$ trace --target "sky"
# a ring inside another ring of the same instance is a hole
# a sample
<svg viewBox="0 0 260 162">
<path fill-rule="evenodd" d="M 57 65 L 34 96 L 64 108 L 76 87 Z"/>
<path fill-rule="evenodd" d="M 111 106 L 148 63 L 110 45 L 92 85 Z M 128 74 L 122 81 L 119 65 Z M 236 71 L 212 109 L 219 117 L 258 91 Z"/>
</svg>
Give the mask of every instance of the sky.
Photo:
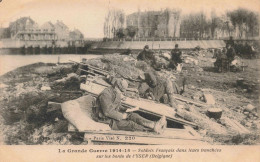
<svg viewBox="0 0 260 162">
<path fill-rule="evenodd" d="M 9 23 L 23 16 L 29 16 L 40 25 L 48 21 L 55 23 L 58 20 L 62 20 L 72 31 L 75 27 L 80 30 L 87 38 L 103 38 L 103 25 L 106 13 L 108 12 L 108 8 L 114 8 L 123 9 L 126 14 L 130 14 L 137 11 L 139 7 L 141 11 L 154 10 L 160 10 L 167 7 L 170 8 L 180 8 L 183 14 L 200 11 L 203 11 L 208 14 L 213 8 L 219 15 L 224 13 L 228 10 L 232 10 L 241 7 L 249 9 L 258 12 L 260 11 L 260 0 L 3 0 L 0 3 L 0 25 L 3 27 L 7 27 Z"/>
</svg>

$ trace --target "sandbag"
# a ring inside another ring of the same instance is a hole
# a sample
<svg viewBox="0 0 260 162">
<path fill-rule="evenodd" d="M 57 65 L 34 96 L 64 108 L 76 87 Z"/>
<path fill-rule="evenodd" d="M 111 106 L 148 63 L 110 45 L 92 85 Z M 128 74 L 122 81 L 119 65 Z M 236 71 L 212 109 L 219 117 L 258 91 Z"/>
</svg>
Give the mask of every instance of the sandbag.
<svg viewBox="0 0 260 162">
<path fill-rule="evenodd" d="M 97 122 L 93 120 L 91 116 L 92 112 L 92 107 L 93 103 L 95 100 L 95 98 L 90 95 L 86 95 L 88 96 L 83 96 L 75 100 L 71 100 L 63 103 L 61 105 L 63 116 L 74 126 L 80 131 L 84 131 L 93 130 L 97 131 L 102 130 L 111 130 L 111 128 L 106 124 Z"/>
</svg>

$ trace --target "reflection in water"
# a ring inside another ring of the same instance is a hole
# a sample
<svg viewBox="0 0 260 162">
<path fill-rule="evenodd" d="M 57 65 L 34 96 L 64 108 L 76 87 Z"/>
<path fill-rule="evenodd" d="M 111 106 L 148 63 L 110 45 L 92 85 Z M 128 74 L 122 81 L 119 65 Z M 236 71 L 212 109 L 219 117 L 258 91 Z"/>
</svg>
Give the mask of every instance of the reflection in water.
<svg viewBox="0 0 260 162">
<path fill-rule="evenodd" d="M 59 61 L 60 63 L 69 62 L 69 60 L 77 61 L 78 63 L 83 58 L 89 59 L 99 57 L 102 55 L 79 55 L 71 54 L 67 54 L 65 55 L 0 55 L 0 75 L 15 69 L 22 66 L 39 62 L 48 63 L 57 63 L 59 59 Z"/>
</svg>

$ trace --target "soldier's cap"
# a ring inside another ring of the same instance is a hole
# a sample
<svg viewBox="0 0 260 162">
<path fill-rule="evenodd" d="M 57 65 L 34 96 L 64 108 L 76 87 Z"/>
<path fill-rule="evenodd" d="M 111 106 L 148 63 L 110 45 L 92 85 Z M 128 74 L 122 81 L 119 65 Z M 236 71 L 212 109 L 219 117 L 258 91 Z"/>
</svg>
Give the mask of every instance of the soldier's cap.
<svg viewBox="0 0 260 162">
<path fill-rule="evenodd" d="M 121 92 L 126 92 L 127 87 L 128 89 L 128 84 L 126 80 L 122 79 L 117 79 L 115 83 L 115 84 L 119 89 Z"/>
</svg>

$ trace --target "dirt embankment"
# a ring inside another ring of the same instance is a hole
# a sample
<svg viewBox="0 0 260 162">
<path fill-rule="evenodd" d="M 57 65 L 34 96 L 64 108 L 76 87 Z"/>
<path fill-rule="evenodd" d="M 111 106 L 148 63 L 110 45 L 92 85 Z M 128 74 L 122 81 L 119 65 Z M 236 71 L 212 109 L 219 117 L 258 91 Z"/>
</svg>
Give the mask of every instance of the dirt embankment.
<svg viewBox="0 0 260 162">
<path fill-rule="evenodd" d="M 75 73 L 78 67 L 71 64 L 50 64 L 38 63 L 19 68 L 0 77 L 1 88 L 0 89 L 0 122 L 1 136 L 0 142 L 7 144 L 84 144 L 82 134 L 67 133 L 67 121 L 64 119 L 60 110 L 48 113 L 48 101 L 56 102 L 60 103 L 80 97 L 85 93 L 79 90 L 80 77 L 71 77 L 65 84 L 61 83 L 56 84 L 55 80 L 62 79 L 71 73 Z M 254 144 L 259 143 L 259 130 L 260 126 L 259 121 L 259 82 L 258 78 L 259 70 L 257 66 L 258 60 L 243 60 L 248 67 L 243 71 L 218 73 L 213 69 L 213 63 L 212 54 L 206 51 L 202 51 L 197 54 L 193 52 L 184 53 L 184 60 L 183 69 L 181 73 L 169 70 L 162 70 L 157 72 L 159 76 L 172 78 L 180 85 L 183 78 L 187 79 L 187 84 L 185 92 L 182 96 L 198 101 L 205 102 L 203 96 L 205 93 L 213 95 L 216 103 L 213 107 L 219 107 L 223 109 L 223 114 L 221 120 L 210 119 L 200 107 L 190 105 L 189 112 L 195 113 L 198 117 L 202 117 L 204 121 L 193 121 L 202 123 L 209 120 L 222 128 L 227 130 L 228 134 L 217 134 L 208 129 L 211 125 L 201 125 L 198 131 L 200 134 L 213 143 L 228 144 Z M 109 71 L 127 79 L 134 85 L 134 80 L 142 75 L 147 65 L 134 59 L 133 57 L 116 55 L 105 55 L 105 57 L 88 60 L 88 63 Z M 231 126 L 223 119 L 229 118 L 238 122 L 251 132 L 244 135 L 234 132 Z M 243 85 L 236 80 L 241 80 L 243 77 Z M 50 86 L 51 90 L 48 90 Z"/>
<path fill-rule="evenodd" d="M 61 79 L 70 73 L 75 72 L 75 68 L 70 64 L 63 64 L 59 65 L 51 64 L 37 63 L 19 68 L 0 77 L 1 86 L 0 107 L 0 120 L 1 138 L 0 142 L 7 144 L 71 144 L 69 143 L 77 144 L 77 139 L 82 137 L 75 134 L 67 134 L 67 122 L 63 117 L 62 112 L 58 111 L 50 113 L 47 112 L 48 106 L 48 101 L 51 101 L 61 103 L 69 100 L 78 98 L 83 94 L 79 93 L 74 93 L 73 91 L 79 90 L 79 80 L 75 79 L 68 82 L 68 85 L 53 87 L 53 82 L 58 79 Z M 46 87 L 52 87 L 52 90 L 45 90 Z"/>
</svg>

